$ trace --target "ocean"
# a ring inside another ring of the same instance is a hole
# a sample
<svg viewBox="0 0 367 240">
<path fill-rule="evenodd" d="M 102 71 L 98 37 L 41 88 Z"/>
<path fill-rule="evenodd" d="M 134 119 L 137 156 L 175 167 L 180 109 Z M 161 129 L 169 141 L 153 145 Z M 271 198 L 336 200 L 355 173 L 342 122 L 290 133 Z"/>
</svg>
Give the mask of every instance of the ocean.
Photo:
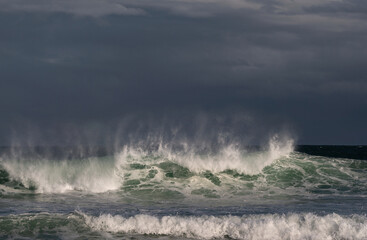
<svg viewBox="0 0 367 240">
<path fill-rule="evenodd" d="M 126 145 L 112 152 L 99 147 L 86 151 L 78 147 L 5 147 L 1 149 L 0 162 L 0 239 L 7 239 L 283 239 L 367 239 L 367 146 L 294 146 L 292 141 L 279 142 L 270 140 L 266 147 L 241 147 L 229 144 L 209 149 L 195 149 L 187 143 L 176 147 L 159 144 L 153 147 Z"/>
</svg>

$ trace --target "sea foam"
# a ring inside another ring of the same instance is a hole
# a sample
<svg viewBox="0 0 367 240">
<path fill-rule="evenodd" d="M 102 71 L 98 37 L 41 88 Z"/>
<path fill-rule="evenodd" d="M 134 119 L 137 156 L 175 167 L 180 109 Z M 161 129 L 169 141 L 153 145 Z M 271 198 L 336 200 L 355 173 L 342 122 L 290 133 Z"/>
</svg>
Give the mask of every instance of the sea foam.
<svg viewBox="0 0 367 240">
<path fill-rule="evenodd" d="M 287 239 L 298 240 L 317 240 L 322 239 L 326 240 L 339 239 L 367 239 L 367 217 L 363 215 L 342 216 L 337 214 L 331 214 L 323 216 L 319 216 L 311 213 L 278 215 L 279 214 L 246 215 L 241 217 L 231 216 L 193 216 L 189 217 L 173 216 L 167 216 L 159 217 L 141 214 L 126 218 L 118 215 L 114 216 L 107 214 L 101 215 L 97 217 L 88 215 L 80 212 L 88 226 L 94 230 L 113 233 L 143 234 L 156 235 L 183 236 L 192 238 L 207 239 L 220 238 L 243 239 L 282 240 Z"/>
</svg>

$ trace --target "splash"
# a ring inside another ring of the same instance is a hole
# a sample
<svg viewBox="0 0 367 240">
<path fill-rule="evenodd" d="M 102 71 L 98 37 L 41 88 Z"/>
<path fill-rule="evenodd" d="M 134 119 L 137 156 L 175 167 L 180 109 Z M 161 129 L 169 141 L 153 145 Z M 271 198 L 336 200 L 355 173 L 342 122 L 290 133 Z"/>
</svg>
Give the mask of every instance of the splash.
<svg viewBox="0 0 367 240">
<path fill-rule="evenodd" d="M 190 147 L 184 146 L 184 151 L 174 152 L 170 146 L 160 144 L 158 150 L 154 152 L 145 151 L 140 148 L 125 147 L 117 156 L 117 162 L 120 164 L 128 164 L 134 162 L 147 163 L 147 156 L 150 156 L 150 163 L 154 162 L 157 163 L 165 161 L 171 161 L 187 168 L 191 171 L 197 173 L 205 171 L 209 171 L 213 173 L 218 173 L 230 169 L 236 170 L 237 172 L 247 174 L 259 174 L 264 167 L 269 165 L 281 157 L 287 156 L 294 150 L 294 143 L 292 139 L 280 140 L 278 136 L 275 136 L 270 139 L 266 150 L 262 151 L 255 151 L 251 152 L 246 149 L 242 149 L 235 144 L 230 144 L 223 147 L 219 147 L 214 154 L 212 151 L 205 153 L 201 153 L 197 151 L 195 147 Z"/>
<path fill-rule="evenodd" d="M 91 158 L 78 161 L 63 160 L 61 161 L 54 161 L 45 159 L 33 160 L 28 159 L 24 160 L 13 160 L 3 161 L 2 165 L 9 175 L 11 179 L 18 181 L 27 189 L 33 189 L 39 193 L 62 193 L 70 190 L 93 192 L 104 192 L 118 189 L 121 184 L 119 177 L 115 174 L 114 167 L 114 160 L 106 158 Z"/>
<path fill-rule="evenodd" d="M 159 144 L 158 148 L 151 150 L 144 150 L 138 147 L 125 146 L 122 151 L 114 156 L 106 157 L 92 157 L 81 159 L 71 159 L 65 160 L 45 158 L 37 158 L 11 157 L 1 160 L 1 167 L 8 176 L 3 176 L 10 181 L 17 181 L 21 187 L 41 193 L 61 193 L 69 191 L 80 191 L 97 193 L 116 190 L 140 187 L 140 183 L 144 182 L 157 181 L 161 182 L 161 187 L 166 189 L 170 187 L 166 180 L 179 179 L 176 190 L 190 194 L 191 189 L 184 189 L 185 183 L 179 183 L 189 178 L 196 183 L 197 187 L 206 187 L 204 183 L 214 184 L 219 186 L 221 180 L 216 175 L 226 170 L 234 170 L 239 173 L 248 174 L 259 174 L 264 168 L 280 158 L 289 155 L 293 149 L 293 140 L 281 141 L 276 136 L 270 140 L 266 150 L 256 151 L 250 151 L 243 149 L 234 144 L 229 144 L 210 151 L 198 151 L 196 146 L 190 146 L 186 143 L 181 149 L 176 150 L 167 145 Z M 194 188 L 194 193 L 198 192 Z"/>
</svg>

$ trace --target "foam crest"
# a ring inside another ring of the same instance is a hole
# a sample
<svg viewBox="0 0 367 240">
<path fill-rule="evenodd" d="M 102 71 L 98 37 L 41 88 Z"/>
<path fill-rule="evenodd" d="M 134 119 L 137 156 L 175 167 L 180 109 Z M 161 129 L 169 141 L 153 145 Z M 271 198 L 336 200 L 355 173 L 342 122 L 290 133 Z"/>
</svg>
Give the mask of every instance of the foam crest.
<svg viewBox="0 0 367 240">
<path fill-rule="evenodd" d="M 241 239 L 265 239 L 274 240 L 291 239 L 295 240 L 312 239 L 367 239 L 367 217 L 362 215 L 342 216 L 335 214 L 331 214 L 324 216 L 315 215 L 311 213 L 303 214 L 294 214 L 280 215 L 276 214 L 254 215 L 249 215 L 240 217 L 230 216 L 223 216 L 219 217 L 209 216 L 191 217 L 169 216 L 158 217 L 147 215 L 137 215 L 127 218 L 105 214 L 98 217 L 90 216 L 83 213 L 78 213 L 82 215 L 87 225 L 94 230 L 116 233 L 128 233 L 158 235 L 181 236 L 204 239 L 222 238 Z"/>
<path fill-rule="evenodd" d="M 209 171 L 213 173 L 218 173 L 230 169 L 234 169 L 238 172 L 248 174 L 259 174 L 263 168 L 271 164 L 276 160 L 282 157 L 287 156 L 293 151 L 293 140 L 287 139 L 282 141 L 276 136 L 270 139 L 267 149 L 262 151 L 251 152 L 244 150 L 233 144 L 229 144 L 223 147 L 220 147 L 216 152 L 202 153 L 196 151 L 195 147 L 190 148 L 185 145 L 184 147 L 184 151 L 174 151 L 169 147 L 165 145 L 160 145 L 157 151 L 153 152 L 144 151 L 140 148 L 126 147 L 117 155 L 117 162 L 123 165 L 134 162 L 142 162 L 147 163 L 147 156 L 150 156 L 151 163 L 162 161 L 171 161 L 188 168 L 191 172 L 199 173 L 205 171 Z"/>
<path fill-rule="evenodd" d="M 72 190 L 95 192 L 105 192 L 105 191 L 118 189 L 121 184 L 120 179 L 115 173 L 114 160 L 106 158 L 105 159 L 90 158 L 78 161 L 53 161 L 45 159 L 35 160 L 13 160 L 3 161 L 2 165 L 12 179 L 20 182 L 27 188 L 36 190 L 36 192 L 45 193 L 60 193 Z"/>
</svg>

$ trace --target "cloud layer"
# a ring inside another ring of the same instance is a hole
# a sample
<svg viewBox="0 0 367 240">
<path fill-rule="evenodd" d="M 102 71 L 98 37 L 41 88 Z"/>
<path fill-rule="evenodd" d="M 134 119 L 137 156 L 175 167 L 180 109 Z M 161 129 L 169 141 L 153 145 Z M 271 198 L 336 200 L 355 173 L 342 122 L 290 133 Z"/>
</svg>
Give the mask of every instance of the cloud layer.
<svg viewBox="0 0 367 240">
<path fill-rule="evenodd" d="M 29 121 L 38 124 L 59 124 L 65 122 L 80 124 L 93 121 L 103 124 L 113 119 L 143 112 L 158 115 L 175 112 L 209 111 L 224 115 L 233 112 L 244 112 L 265 120 L 261 123 L 268 129 L 279 127 L 281 122 L 294 126 L 300 136 L 301 143 L 367 143 L 363 130 L 367 121 L 367 69 L 365 65 L 367 61 L 367 2 L 359 0 L 296 1 L 286 0 L 238 1 L 201 0 L 197 1 L 183 0 L 130 1 L 118 0 L 100 1 L 96 0 L 46 1 L 0 0 L 0 59 L 1 65 L 0 80 L 0 106 L 4 114 L 0 122 L 1 137 L 5 140 L 15 122 Z"/>
<path fill-rule="evenodd" d="M 141 15 L 145 13 L 142 9 L 125 7 L 120 1 L 112 0 L 44 0 L 29 1 L 25 0 L 16 0 L 12 1 L 6 0 L 0 0 L 0 11 L 7 12 L 26 12 L 61 13 L 65 13 L 80 16 L 86 16 L 99 17 L 107 15 Z"/>
</svg>

